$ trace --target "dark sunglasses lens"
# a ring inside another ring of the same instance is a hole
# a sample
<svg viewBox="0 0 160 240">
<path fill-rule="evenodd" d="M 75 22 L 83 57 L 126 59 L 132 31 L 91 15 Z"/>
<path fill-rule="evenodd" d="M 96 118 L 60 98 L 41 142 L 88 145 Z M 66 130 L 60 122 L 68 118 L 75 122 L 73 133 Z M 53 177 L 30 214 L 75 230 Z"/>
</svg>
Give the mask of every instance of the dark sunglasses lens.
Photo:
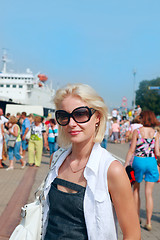
<svg viewBox="0 0 160 240">
<path fill-rule="evenodd" d="M 90 118 L 90 113 L 88 108 L 78 108 L 80 109 L 75 109 L 77 110 L 73 111 L 73 115 L 72 113 L 74 119 L 75 119 L 76 122 L 81 123 L 87 122 Z"/>
<path fill-rule="evenodd" d="M 59 124 L 63 126 L 67 125 L 68 124 L 69 116 L 67 112 L 63 111 L 56 111 L 56 119 Z"/>
</svg>

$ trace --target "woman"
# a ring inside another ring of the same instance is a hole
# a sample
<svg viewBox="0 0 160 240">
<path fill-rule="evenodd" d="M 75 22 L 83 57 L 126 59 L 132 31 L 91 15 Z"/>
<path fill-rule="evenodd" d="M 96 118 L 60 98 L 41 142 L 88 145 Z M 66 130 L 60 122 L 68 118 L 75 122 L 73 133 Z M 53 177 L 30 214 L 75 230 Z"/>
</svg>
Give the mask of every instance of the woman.
<svg viewBox="0 0 160 240">
<path fill-rule="evenodd" d="M 58 90 L 55 96 L 54 101 L 56 108 L 56 118 L 58 125 L 58 141 L 60 146 L 67 150 L 61 155 L 56 164 L 51 166 L 51 169 L 45 184 L 44 193 L 45 198 L 44 205 L 43 228 L 43 239 L 47 240 L 52 239 L 68 239 L 95 240 L 100 239 L 102 240 L 117 239 L 116 222 L 116 213 L 123 233 L 124 239 L 132 239 L 136 240 L 140 239 L 140 228 L 132 192 L 128 178 L 122 165 L 109 154 L 106 149 L 102 148 L 100 144 L 103 138 L 106 127 L 107 113 L 107 109 L 102 98 L 88 85 L 80 84 L 73 84 Z"/>
<path fill-rule="evenodd" d="M 58 145 L 56 141 L 56 139 L 58 135 L 58 130 L 57 128 L 55 119 L 50 119 L 49 123 L 47 127 L 47 131 L 46 131 L 48 143 L 47 145 L 47 149 L 50 151 L 50 157 L 52 154 L 53 153 L 58 150 Z"/>
<path fill-rule="evenodd" d="M 29 166 L 34 166 L 39 167 L 41 163 L 42 154 L 43 144 L 43 136 L 44 138 L 44 144 L 46 147 L 46 130 L 44 124 L 41 123 L 41 117 L 39 116 L 35 116 L 34 121 L 31 126 L 31 136 L 29 142 L 28 150 L 29 158 Z"/>
<path fill-rule="evenodd" d="M 18 125 L 17 126 L 17 121 L 18 121 L 16 117 L 15 116 L 11 116 L 8 123 L 9 129 L 8 128 L 9 137 L 15 137 L 15 144 L 12 148 L 10 145 L 8 150 L 9 160 L 9 167 L 5 170 L 9 171 L 7 170 L 13 170 L 14 168 L 14 158 L 15 156 L 16 160 L 20 161 L 22 166 L 21 165 L 22 170 L 25 166 L 26 164 L 26 162 L 22 160 L 22 158 L 20 154 L 21 138 L 20 133 L 20 129 Z M 9 140 L 8 141 L 9 143 Z"/>
<path fill-rule="evenodd" d="M 153 208 L 153 201 L 152 194 L 154 183 L 158 181 L 159 175 L 157 166 L 157 162 L 155 158 L 155 154 L 159 157 L 159 134 L 152 128 L 159 124 L 156 118 L 154 113 L 151 111 L 143 111 L 140 115 L 142 127 L 133 131 L 132 142 L 126 158 L 125 168 L 127 166 L 133 154 L 135 155 L 132 166 L 134 169 L 136 182 L 134 185 L 134 196 L 137 207 L 138 215 L 140 210 L 140 185 L 144 176 L 145 184 L 146 209 L 146 218 L 147 216 L 145 227 L 148 231 L 152 229 L 151 220 Z"/>
<path fill-rule="evenodd" d="M 114 143 L 118 143 L 119 136 L 120 130 L 120 126 L 118 122 L 117 123 L 117 118 L 113 118 L 113 122 L 111 126 L 111 134 L 113 138 Z"/>
<path fill-rule="evenodd" d="M 126 133 L 126 137 L 128 141 L 131 141 L 132 139 L 132 135 L 134 130 L 139 128 L 143 126 L 141 123 L 140 116 L 139 115 L 132 120 L 128 130 Z"/>
<path fill-rule="evenodd" d="M 4 130 L 3 123 L 0 119 L 0 168 L 3 168 L 2 159 L 3 143 L 4 135 Z"/>
</svg>

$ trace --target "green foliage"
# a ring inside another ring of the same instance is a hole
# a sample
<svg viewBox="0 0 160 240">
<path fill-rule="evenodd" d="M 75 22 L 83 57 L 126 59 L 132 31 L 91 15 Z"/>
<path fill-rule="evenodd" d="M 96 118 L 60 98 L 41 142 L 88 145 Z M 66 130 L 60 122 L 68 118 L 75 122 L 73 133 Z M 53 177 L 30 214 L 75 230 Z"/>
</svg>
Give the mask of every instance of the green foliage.
<svg viewBox="0 0 160 240">
<path fill-rule="evenodd" d="M 160 97 L 159 90 L 149 90 L 149 86 L 160 86 L 160 78 L 156 78 L 158 79 L 148 80 L 144 80 L 139 84 L 139 88 L 136 92 L 136 105 L 140 105 L 143 111 L 144 110 L 149 110 L 153 111 L 156 115 L 160 115 Z"/>
</svg>

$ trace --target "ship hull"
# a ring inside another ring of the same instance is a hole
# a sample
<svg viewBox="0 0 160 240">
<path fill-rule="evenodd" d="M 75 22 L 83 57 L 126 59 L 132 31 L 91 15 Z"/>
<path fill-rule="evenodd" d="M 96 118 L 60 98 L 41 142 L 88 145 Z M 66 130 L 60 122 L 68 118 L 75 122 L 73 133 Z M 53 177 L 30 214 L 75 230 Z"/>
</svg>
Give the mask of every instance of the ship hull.
<svg viewBox="0 0 160 240">
<path fill-rule="evenodd" d="M 9 104 L 13 104 L 17 105 L 19 103 L 16 103 L 8 101 L 4 101 L 0 100 L 0 108 L 3 109 L 3 113 L 6 114 L 6 105 Z"/>
<path fill-rule="evenodd" d="M 6 114 L 7 112 L 6 113 L 7 109 L 7 105 L 17 105 L 17 111 L 16 113 L 19 112 L 21 113 L 23 111 L 19 111 L 19 107 L 18 106 L 27 106 L 27 103 L 26 105 L 13 102 L 9 101 L 4 101 L 0 100 L 0 108 L 4 109 L 3 110 L 3 113 Z M 55 110 L 52 108 L 47 108 L 42 106 L 43 110 L 43 114 L 40 115 L 44 115 L 42 116 L 46 117 L 50 114 L 48 113 L 54 114 Z M 29 113 L 33 113 L 35 112 L 31 112 Z M 20 108 L 23 109 L 23 108 L 24 107 Z M 25 107 L 24 108 L 25 110 Z M 12 112 L 11 113 L 12 115 Z"/>
</svg>

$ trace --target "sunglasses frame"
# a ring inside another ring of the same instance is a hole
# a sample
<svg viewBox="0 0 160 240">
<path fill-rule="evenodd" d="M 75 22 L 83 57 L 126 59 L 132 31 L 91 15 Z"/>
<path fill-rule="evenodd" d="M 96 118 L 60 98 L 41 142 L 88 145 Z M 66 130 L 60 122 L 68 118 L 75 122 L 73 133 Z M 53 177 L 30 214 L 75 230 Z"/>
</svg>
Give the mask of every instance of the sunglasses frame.
<svg viewBox="0 0 160 240">
<path fill-rule="evenodd" d="M 74 121 L 81 124 L 81 123 L 85 123 L 89 121 L 90 120 L 92 116 L 96 111 L 94 108 L 90 108 L 87 106 L 84 106 L 76 108 L 70 113 L 66 112 L 68 111 L 62 110 L 57 110 L 55 113 L 56 120 L 59 125 L 64 126 L 68 125 L 70 121 L 71 116 L 72 117 Z M 74 115 L 74 112 L 78 109 L 82 109 L 80 108 L 84 108 L 88 110 L 89 114 L 89 116 L 87 120 L 82 122 L 80 122 L 75 119 L 73 113 Z M 68 116 L 68 120 L 66 124 L 61 124 L 58 120 L 58 113 L 61 113 L 59 112 L 67 113 L 66 115 Z"/>
</svg>

